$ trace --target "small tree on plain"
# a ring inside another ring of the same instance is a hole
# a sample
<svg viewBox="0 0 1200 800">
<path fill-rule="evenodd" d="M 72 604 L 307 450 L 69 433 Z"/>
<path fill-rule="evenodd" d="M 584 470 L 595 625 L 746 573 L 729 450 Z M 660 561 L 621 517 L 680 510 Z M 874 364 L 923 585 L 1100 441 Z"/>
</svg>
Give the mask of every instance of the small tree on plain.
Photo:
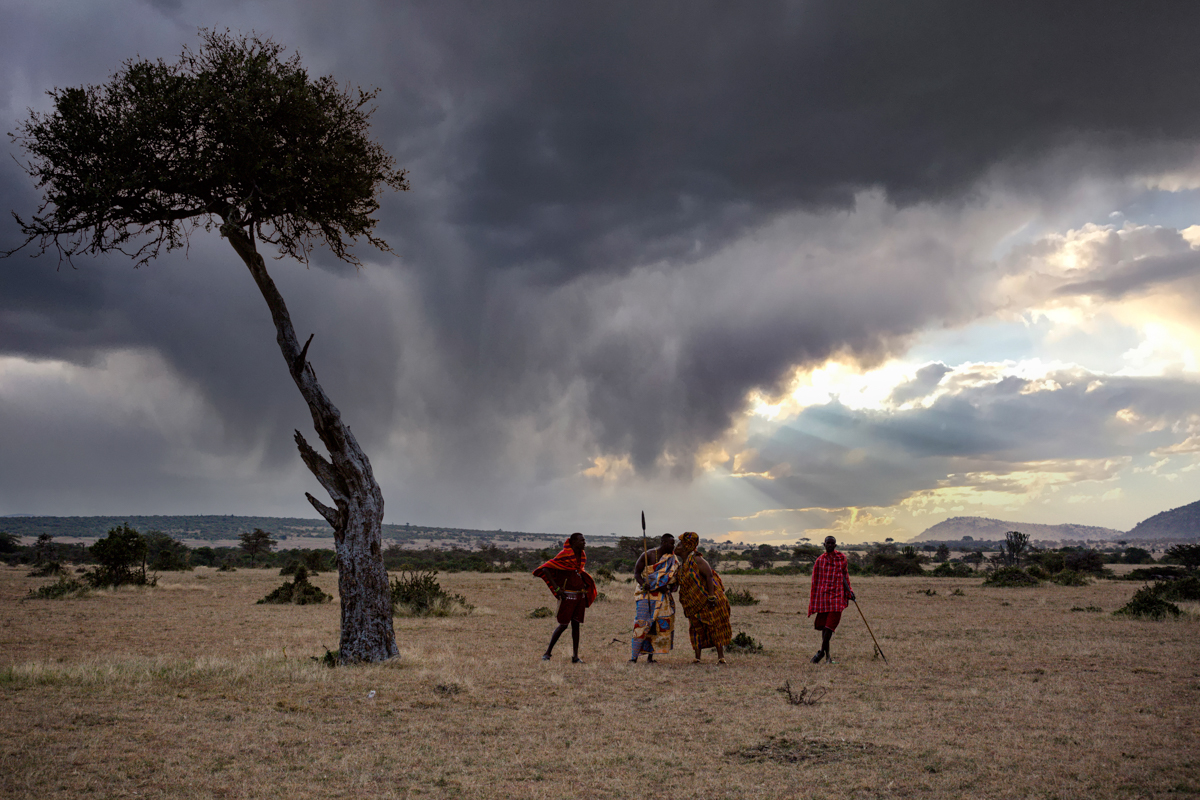
<svg viewBox="0 0 1200 800">
<path fill-rule="evenodd" d="M 117 586 L 128 583 L 143 584 L 147 583 L 146 570 L 146 559 L 148 552 L 148 543 L 140 533 L 126 524 L 109 530 L 105 538 L 98 540 L 88 550 L 99 566 L 88 576 L 90 582 L 97 586 Z"/>
<path fill-rule="evenodd" d="M 1011 566 L 1020 566 L 1021 558 L 1028 546 L 1029 542 L 1029 538 L 1027 534 L 1017 531 L 1010 531 L 1005 534 L 1005 552 L 1006 559 Z"/>
<path fill-rule="evenodd" d="M 308 500 L 335 531 L 342 609 L 340 655 L 342 662 L 379 661 L 398 655 L 391 614 L 390 589 L 381 553 L 383 499 L 367 457 L 319 383 L 306 357 L 312 338 L 300 345 L 285 303 L 266 267 L 259 245 L 305 262 L 315 245 L 323 243 L 336 258 L 358 265 L 350 248 L 359 237 L 389 253 L 388 244 L 373 234 L 381 188 L 406 189 L 405 173 L 367 133 L 375 92 L 342 90 L 331 76 L 310 79 L 297 56 L 283 59 L 283 48 L 272 41 L 202 30 L 199 51 L 185 50 L 176 64 L 139 59 L 127 61 L 106 85 L 51 90 L 52 112 L 32 113 L 11 138 L 31 158 L 24 168 L 44 192 L 40 209 L 27 220 L 17 217 L 26 241 L 42 253 L 53 247 L 62 258 L 119 251 L 144 266 L 162 251 L 184 247 L 191 231 L 217 229 L 247 267 L 270 311 L 286 367 L 308 406 L 317 433 L 329 456 L 320 455 L 297 430 L 294 437 L 302 459 L 334 502 L 331 508 L 307 493 Z"/>
<path fill-rule="evenodd" d="M 939 563 L 946 562 L 950 556 L 950 549 L 944 542 L 937 547 L 934 557 L 934 561 Z"/>
<path fill-rule="evenodd" d="M 34 557 L 34 564 L 39 565 L 56 561 L 57 547 L 53 541 L 53 536 L 48 533 L 41 533 L 37 538 L 33 547 Z"/>
<path fill-rule="evenodd" d="M 257 528 L 252 532 L 243 533 L 239 535 L 240 547 L 251 557 L 252 565 L 256 563 L 258 555 L 271 552 L 277 543 L 268 532 Z"/>
</svg>

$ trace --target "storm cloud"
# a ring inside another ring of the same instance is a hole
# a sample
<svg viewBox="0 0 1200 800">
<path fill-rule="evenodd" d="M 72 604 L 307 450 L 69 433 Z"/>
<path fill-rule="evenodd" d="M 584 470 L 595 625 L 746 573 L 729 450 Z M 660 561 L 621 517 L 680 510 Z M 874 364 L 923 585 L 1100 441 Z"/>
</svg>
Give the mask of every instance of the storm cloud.
<svg viewBox="0 0 1200 800">
<path fill-rule="evenodd" d="M 309 359 L 386 479 L 406 488 L 405 502 L 441 514 L 468 486 L 477 498 L 461 522 L 482 521 L 518 484 L 544 486 L 603 457 L 626 461 L 638 475 L 693 478 L 697 453 L 729 431 L 753 392 L 782 393 L 795 368 L 838 357 L 869 366 L 903 351 L 923 329 L 967 323 L 995 309 L 994 283 L 1014 266 L 997 262 L 993 246 L 1028 219 L 1097 181 L 1120 187 L 1191 165 L 1200 129 L 1200 53 L 1192 41 L 1200 10 L 1182 4 L 907 3 L 603 4 L 230 3 L 225 2 L 87 3 L 66 10 L 17 5 L 0 12 L 5 130 L 11 130 L 50 87 L 100 82 L 134 54 L 172 59 L 202 25 L 258 32 L 300 52 L 311 72 L 381 89 L 373 132 L 409 171 L 413 191 L 383 198 L 380 228 L 399 256 L 359 251 L 366 265 L 357 272 L 319 253 L 310 269 L 284 261 L 271 265 L 302 336 L 315 333 Z M 116 352 L 173 381 L 167 396 L 191 397 L 212 436 L 161 430 L 128 441 L 131 461 L 162 463 L 177 446 L 290 479 L 297 472 L 289 432 L 308 420 L 275 347 L 270 318 L 232 252 L 215 234 L 197 233 L 189 248 L 137 271 L 114 257 L 58 268 L 52 256 L 0 260 L 0 356 L 75 364 L 84 383 Z M 875 495 L 891 498 L 914 483 L 900 454 L 932 447 L 946 460 L 1004 447 L 1005 427 L 963 423 L 976 413 L 947 399 L 870 431 L 882 445 Z M 1112 298 L 1195 274 L 1195 254 L 1177 241 L 1151 260 L 1115 260 L 1103 271 L 1057 278 L 1044 295 L 1097 293 Z M 849 502 L 815 473 L 838 456 L 811 447 L 809 479 L 792 478 L 790 493 L 818 506 Z M 38 196 L 10 158 L 0 169 L 0 208 L 31 213 Z M 28 385 L 0 405 L 0 426 L 17 429 L 51 384 Z M 49 466 L 6 476 L 5 507 L 13 506 Z M 932 368 L 895 393 L 896 402 L 925 397 L 944 375 Z M 20 242 L 15 225 L 0 223 L 0 249 Z M 186 480 L 157 490 L 186 503 Z M 9 437 L 10 446 L 36 455 L 38 441 Z"/>
</svg>

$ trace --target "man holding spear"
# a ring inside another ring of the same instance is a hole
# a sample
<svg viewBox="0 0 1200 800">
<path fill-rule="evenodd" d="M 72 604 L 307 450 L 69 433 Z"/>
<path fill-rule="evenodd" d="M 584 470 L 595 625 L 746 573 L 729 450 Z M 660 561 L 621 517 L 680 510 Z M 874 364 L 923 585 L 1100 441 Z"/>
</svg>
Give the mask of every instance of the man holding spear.
<svg viewBox="0 0 1200 800">
<path fill-rule="evenodd" d="M 855 597 L 848 579 L 848 566 L 846 556 L 836 550 L 836 539 L 831 535 L 824 539 L 825 552 L 816 559 L 813 565 L 808 616 L 817 615 L 813 626 L 823 634 L 821 648 L 812 659 L 812 663 L 820 663 L 822 659 L 831 664 L 835 663 L 830 652 L 831 638 L 840 621 L 843 611 Z"/>
</svg>

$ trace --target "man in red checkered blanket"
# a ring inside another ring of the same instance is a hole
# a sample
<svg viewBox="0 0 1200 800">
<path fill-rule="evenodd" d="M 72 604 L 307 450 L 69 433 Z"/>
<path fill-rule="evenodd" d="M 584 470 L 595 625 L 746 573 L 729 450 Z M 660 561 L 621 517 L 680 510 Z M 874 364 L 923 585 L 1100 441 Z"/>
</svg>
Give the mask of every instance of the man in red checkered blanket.
<svg viewBox="0 0 1200 800">
<path fill-rule="evenodd" d="M 830 653 L 831 638 L 840 621 L 843 611 L 855 597 L 848 579 L 847 558 L 837 550 L 835 537 L 829 535 L 824 541 L 825 553 L 818 557 L 813 565 L 808 616 L 816 615 L 813 627 L 822 633 L 822 647 L 812 659 L 812 663 L 820 663 L 823 658 L 830 664 L 834 663 Z"/>
</svg>

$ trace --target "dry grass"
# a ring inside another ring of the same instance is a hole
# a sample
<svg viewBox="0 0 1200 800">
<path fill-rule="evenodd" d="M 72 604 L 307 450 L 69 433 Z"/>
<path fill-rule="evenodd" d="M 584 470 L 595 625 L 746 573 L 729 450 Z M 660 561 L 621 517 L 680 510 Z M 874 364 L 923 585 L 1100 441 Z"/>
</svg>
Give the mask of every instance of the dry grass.
<svg viewBox="0 0 1200 800">
<path fill-rule="evenodd" d="M 158 588 L 95 593 L 81 600 L 21 600 L 40 580 L 0 567 L 0 798 L 221 797 L 717 798 L 721 797 L 1130 798 L 1200 796 L 1200 607 L 1190 603 L 1183 619 L 1156 623 L 1111 617 L 1137 585 L 1104 581 L 1083 588 L 983 589 L 977 580 L 859 578 L 854 586 L 891 665 L 873 659 L 871 641 L 852 606 L 835 640 L 836 666 L 807 663 L 819 640 L 804 615 L 808 578 L 733 576 L 726 584 L 751 590 L 762 605 L 734 609 L 734 626 L 765 644 L 765 655 L 733 656 L 729 668 L 690 664 L 685 623 L 676 641 L 684 646 L 655 665 L 627 665 L 630 587 L 611 583 L 584 625 L 583 665 L 569 665 L 569 636 L 548 665 L 538 660 L 554 622 L 526 616 L 549 599 L 543 583 L 525 575 L 442 574 L 438 580 L 479 607 L 468 617 L 395 620 L 403 659 L 373 667 L 328 669 L 309 659 L 337 645 L 338 606 L 255 606 L 281 579 L 274 571 L 164 575 Z M 793 689 L 826 690 L 816 705 L 790 705 L 778 689 L 787 680 Z M 313 582 L 335 592 L 336 575 L 322 574 Z"/>
</svg>

